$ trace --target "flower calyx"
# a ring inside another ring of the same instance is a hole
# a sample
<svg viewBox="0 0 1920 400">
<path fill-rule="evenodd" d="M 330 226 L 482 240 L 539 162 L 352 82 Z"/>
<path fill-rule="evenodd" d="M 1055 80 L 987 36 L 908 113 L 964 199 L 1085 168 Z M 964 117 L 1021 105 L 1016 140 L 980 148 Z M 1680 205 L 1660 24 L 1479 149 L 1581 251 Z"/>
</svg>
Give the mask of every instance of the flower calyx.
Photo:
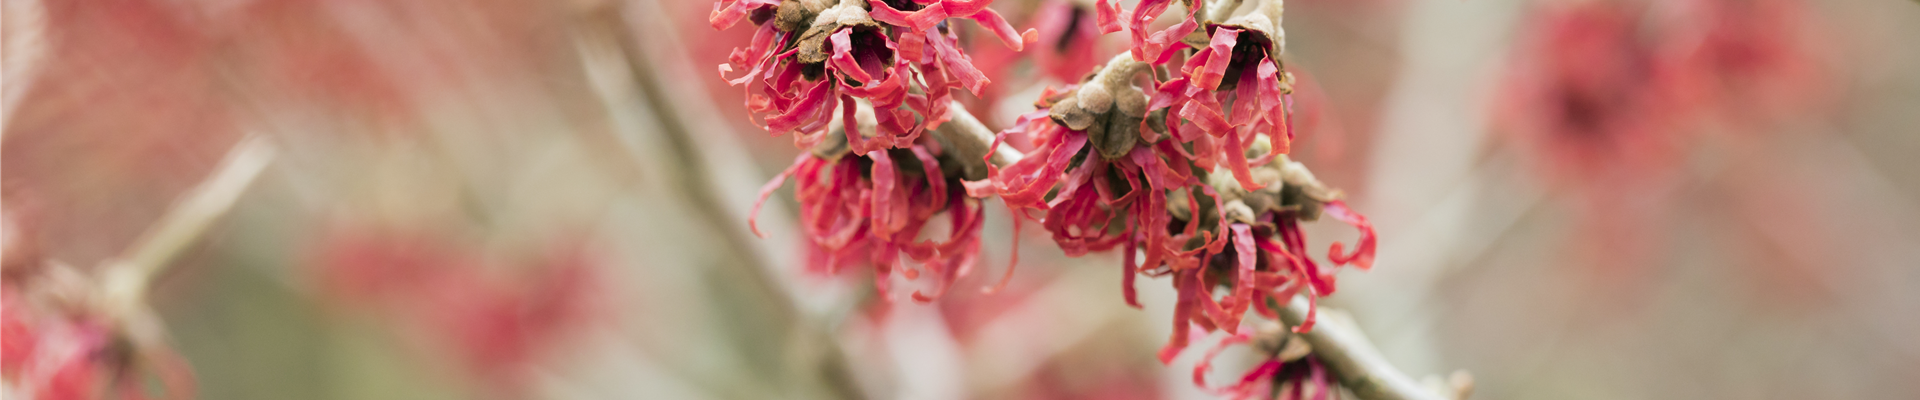
<svg viewBox="0 0 1920 400">
<path fill-rule="evenodd" d="M 814 16 L 806 29 L 800 34 L 796 46 L 795 61 L 804 64 L 818 64 L 826 62 L 832 55 L 832 50 L 828 45 L 828 41 L 831 36 L 842 29 L 853 29 L 854 33 L 866 35 L 880 35 L 884 44 L 884 37 L 880 24 L 874 21 L 865 9 L 855 1 L 843 1 L 836 5 L 824 9 Z M 802 10 L 797 12 L 804 13 L 805 6 L 799 6 Z"/>
<path fill-rule="evenodd" d="M 1158 131 L 1150 132 L 1142 131 L 1143 124 L 1150 118 L 1165 119 L 1164 112 L 1150 117 L 1147 110 L 1148 96 L 1132 82 L 1136 76 L 1150 71 L 1149 65 L 1123 55 L 1112 59 L 1103 69 L 1092 75 L 1069 95 L 1062 97 L 1051 105 L 1049 117 L 1057 123 L 1070 129 L 1086 132 L 1090 143 L 1104 159 L 1113 160 L 1125 157 L 1140 142 L 1151 142 L 1158 137 Z M 1143 125 L 1164 130 L 1164 123 Z"/>
<path fill-rule="evenodd" d="M 1299 221 L 1315 221 L 1320 217 L 1327 203 L 1343 199 L 1344 192 L 1324 185 L 1301 163 L 1290 160 L 1280 154 L 1272 162 L 1254 167 L 1250 171 L 1253 180 L 1265 185 L 1257 190 L 1246 190 L 1232 174 L 1219 171 L 1207 174 L 1204 181 L 1220 195 L 1221 211 L 1229 222 L 1257 225 L 1261 222 L 1260 216 L 1269 212 L 1291 215 Z M 1177 219 L 1185 220 L 1192 214 L 1190 205 L 1183 196 L 1168 196 L 1169 209 Z M 1247 151 L 1265 153 L 1268 140 L 1263 134 Z M 1203 227 L 1210 223 L 1203 217 Z"/>
<path fill-rule="evenodd" d="M 835 6 L 836 0 L 784 0 L 777 8 L 772 18 L 775 23 L 776 28 L 786 32 L 798 32 L 810 27 L 817 16 L 830 7 Z"/>
</svg>

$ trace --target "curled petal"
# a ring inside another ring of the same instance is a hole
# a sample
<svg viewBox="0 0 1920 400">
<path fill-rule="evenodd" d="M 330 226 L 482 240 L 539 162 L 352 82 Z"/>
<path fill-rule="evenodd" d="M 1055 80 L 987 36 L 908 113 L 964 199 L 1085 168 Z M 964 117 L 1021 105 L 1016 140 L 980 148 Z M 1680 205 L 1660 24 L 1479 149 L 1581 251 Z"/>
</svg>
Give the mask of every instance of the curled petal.
<svg viewBox="0 0 1920 400">
<path fill-rule="evenodd" d="M 770 8 L 779 6 L 779 0 L 735 0 L 730 3 L 723 1 L 715 3 L 714 8 L 710 13 L 709 20 L 711 26 L 717 30 L 723 30 L 732 26 L 758 9 L 764 7 Z"/>
<path fill-rule="evenodd" d="M 1131 306 L 1137 309 L 1144 308 L 1137 302 L 1137 295 L 1135 287 L 1135 281 L 1138 274 L 1138 268 L 1135 262 L 1136 255 L 1135 240 L 1129 240 L 1124 243 L 1123 252 L 1123 296 L 1125 301 Z"/>
<path fill-rule="evenodd" d="M 1244 141 L 1238 135 L 1239 129 L 1229 129 L 1222 155 L 1239 184 L 1246 190 L 1252 191 L 1261 189 L 1265 186 L 1253 180 L 1245 153 Z"/>
<path fill-rule="evenodd" d="M 1236 305 L 1244 306 L 1251 302 L 1256 284 L 1255 271 L 1257 264 L 1256 244 L 1251 233 L 1250 225 L 1236 223 L 1231 226 L 1238 264 L 1237 272 L 1235 276 L 1234 295 L 1236 299 Z"/>
<path fill-rule="evenodd" d="M 842 29 L 830 35 L 830 41 L 832 45 L 832 55 L 829 60 L 830 64 L 839 72 L 849 78 L 862 83 L 872 82 L 873 76 L 854 60 L 852 54 L 852 47 L 850 37 L 852 29 Z"/>
<path fill-rule="evenodd" d="M 1217 90 L 1232 59 L 1232 51 L 1236 44 L 1239 30 L 1235 29 L 1222 27 L 1215 30 L 1208 48 L 1203 51 L 1211 55 L 1194 73 L 1192 80 L 1208 90 Z"/>
<path fill-rule="evenodd" d="M 1117 0 L 1096 0 L 1096 21 L 1102 35 L 1120 31 L 1122 27 L 1119 22 L 1119 7 L 1112 2 Z"/>
<path fill-rule="evenodd" d="M 976 95 L 990 80 L 972 64 L 971 58 L 959 50 L 958 46 L 950 36 L 938 34 L 929 34 L 928 39 L 935 49 L 938 59 L 948 71 L 957 77 L 963 86 Z"/>
<path fill-rule="evenodd" d="M 1170 0 L 1143 0 L 1132 12 L 1129 17 L 1130 29 L 1133 41 L 1132 52 L 1134 59 L 1156 65 L 1167 63 L 1181 48 L 1183 39 L 1198 28 L 1198 24 L 1194 17 L 1194 9 L 1179 23 L 1160 31 L 1154 32 L 1150 35 L 1145 32 L 1146 24 L 1158 17 L 1170 3 Z"/>
<path fill-rule="evenodd" d="M 787 178 L 795 173 L 800 167 L 811 159 L 812 155 L 808 153 L 803 153 L 796 157 L 792 165 L 784 171 L 777 175 L 760 189 L 757 199 L 751 209 L 748 218 L 748 223 L 751 231 L 757 236 L 763 238 L 768 237 L 757 228 L 757 216 L 765 202 L 778 188 L 782 186 Z"/>
<path fill-rule="evenodd" d="M 872 8 L 869 14 L 875 21 L 906 28 L 913 31 L 923 31 L 933 28 L 940 22 L 948 18 L 949 14 L 945 3 L 935 3 L 916 11 L 910 12 L 904 12 L 893 8 L 884 1 L 870 1 L 869 4 Z"/>
<path fill-rule="evenodd" d="M 1343 254 L 1344 244 L 1337 242 L 1332 244 L 1328 257 L 1332 261 L 1337 264 L 1351 264 L 1363 270 L 1368 270 L 1372 266 L 1377 244 L 1374 230 L 1366 217 L 1352 211 L 1345 205 L 1343 201 L 1338 200 L 1327 203 L 1324 211 L 1329 215 L 1353 226 L 1360 231 L 1359 243 L 1351 254 Z"/>
<path fill-rule="evenodd" d="M 766 129 L 777 134 L 786 132 L 810 124 L 810 122 L 828 119 L 833 109 L 832 105 L 834 97 L 833 90 L 837 85 L 824 81 L 817 84 L 795 103 L 784 109 L 782 114 L 771 116 L 766 119 Z"/>
<path fill-rule="evenodd" d="M 1003 275 L 994 286 L 983 288 L 982 293 L 993 294 L 1003 289 L 1008 284 L 1019 259 L 1019 236 L 1023 219 L 1026 217 L 1022 215 L 1009 203 L 1008 207 L 1010 214 L 1013 215 L 1013 226 L 1011 234 L 1010 257 L 1008 265 Z"/>
<path fill-rule="evenodd" d="M 1016 51 L 1022 51 L 1026 44 L 1037 41 L 1037 32 L 1031 28 L 1023 34 L 1017 31 L 998 13 L 989 9 L 966 16 L 990 31 L 1008 47 Z"/>
<path fill-rule="evenodd" d="M 1171 364 L 1173 360 L 1188 344 L 1190 335 L 1188 322 L 1192 315 L 1192 309 L 1195 305 L 1192 299 L 1198 290 L 1198 284 L 1197 269 L 1191 269 L 1174 276 L 1174 283 L 1179 293 L 1174 310 L 1173 334 L 1166 345 L 1158 353 L 1158 359 L 1164 364 Z"/>
</svg>

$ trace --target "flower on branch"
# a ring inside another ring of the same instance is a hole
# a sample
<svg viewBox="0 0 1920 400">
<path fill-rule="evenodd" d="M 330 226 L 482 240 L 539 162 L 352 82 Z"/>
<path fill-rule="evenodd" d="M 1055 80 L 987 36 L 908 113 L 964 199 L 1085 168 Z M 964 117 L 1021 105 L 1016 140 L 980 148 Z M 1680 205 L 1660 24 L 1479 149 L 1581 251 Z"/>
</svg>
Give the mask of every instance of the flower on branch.
<svg viewBox="0 0 1920 400">
<path fill-rule="evenodd" d="M 1337 390 L 1336 383 L 1317 357 L 1313 356 L 1311 347 L 1298 336 L 1281 332 L 1276 324 L 1257 331 L 1244 328 L 1223 339 L 1203 356 L 1193 371 L 1194 384 L 1207 392 L 1230 399 L 1280 398 L 1287 399 L 1330 399 Z M 1225 387 L 1213 387 L 1206 383 L 1206 374 L 1210 371 L 1212 360 L 1229 346 L 1249 343 L 1265 359 L 1242 375 L 1240 379 Z"/>
<path fill-rule="evenodd" d="M 1582 181 L 1609 171 L 1651 172 L 1672 161 L 1675 108 L 1669 82 L 1674 82 L 1659 59 L 1654 43 L 1642 39 L 1638 8 L 1616 2 L 1585 2 L 1545 8 L 1525 29 L 1534 34 L 1525 35 L 1494 122 L 1504 131 L 1541 148 L 1543 161 L 1571 181 Z"/>
<path fill-rule="evenodd" d="M 1242 315 L 1251 309 L 1273 318 L 1268 299 L 1284 300 L 1303 293 L 1311 299 L 1334 292 L 1333 268 L 1345 264 L 1369 269 L 1376 245 L 1368 222 L 1341 203 L 1339 192 L 1322 186 L 1303 166 L 1276 155 L 1273 143 L 1264 133 L 1253 132 L 1246 143 L 1231 135 L 1230 155 L 1209 144 L 1213 137 L 1199 132 L 1168 134 L 1195 124 L 1174 122 L 1175 112 L 1150 112 L 1146 90 L 1156 85 L 1137 85 L 1151 66 L 1122 55 L 1080 85 L 1043 95 L 1039 110 L 1022 117 L 1015 127 L 999 134 L 995 144 L 1016 136 L 1034 144 L 1027 157 L 1004 168 L 992 168 L 991 179 L 966 183 L 970 193 L 977 198 L 997 194 L 1022 219 L 1038 220 L 1069 256 L 1122 248 L 1124 294 L 1129 304 L 1138 307 L 1133 281 L 1137 275 L 1168 276 L 1180 295 L 1175 308 L 1174 335 L 1160 354 L 1168 362 L 1187 345 L 1189 328 L 1238 330 Z M 1324 213 L 1361 228 L 1363 238 L 1350 254 L 1336 243 L 1328 255 L 1329 267 L 1311 260 L 1298 221 L 1313 221 Z M 1217 167 L 1197 162 L 1202 159 L 1230 160 Z M 1214 296 L 1216 287 L 1229 290 L 1223 298 Z M 1311 329 L 1311 321 L 1298 329 Z"/>
<path fill-rule="evenodd" d="M 1033 25 L 1044 48 L 1031 53 L 1036 66 L 1047 75 L 1065 82 L 1076 82 L 1098 67 L 1098 58 L 1101 53 L 1099 39 L 1105 33 L 1095 18 L 1100 15 L 1077 2 L 1065 0 L 1043 2 L 1032 18 Z M 1100 1 L 1095 7 L 1108 4 Z"/>
<path fill-rule="evenodd" d="M 794 164 L 764 186 L 749 218 L 750 227 L 760 235 L 755 219 L 760 207 L 788 178 L 794 179 L 802 232 L 807 236 L 807 270 L 826 275 L 836 275 L 842 268 L 864 262 L 873 265 L 876 286 L 880 293 L 890 293 L 891 277 L 902 255 L 921 264 L 920 270 L 904 266 L 900 272 L 911 281 L 924 274 L 934 277 L 933 291 L 914 291 L 913 300 L 926 303 L 943 294 L 954 281 L 968 272 L 978 258 L 980 247 L 979 237 L 984 217 L 981 200 L 966 197 L 959 184 L 965 169 L 962 162 L 946 154 L 939 142 L 926 137 L 904 148 L 880 149 L 857 154 L 848 147 L 845 129 L 834 128 L 823 145 L 796 157 Z M 945 241 L 917 240 L 925 226 L 944 211 L 950 220 L 950 230 Z"/>
<path fill-rule="evenodd" d="M 947 18 L 969 18 L 988 28 L 1016 51 L 1037 38 L 1032 30 L 1020 35 L 996 12 L 985 7 L 992 1 L 936 1 L 925 4 L 906 1 L 824 0 L 788 0 L 776 3 L 769 0 L 721 1 L 709 18 L 715 29 L 726 29 L 744 18 L 760 25 L 749 47 L 735 49 L 728 64 L 719 66 L 723 78 L 740 67 L 746 74 L 727 80 L 731 85 L 746 86 L 749 111 L 766 115 L 761 126 L 772 134 L 796 133 L 796 144 L 804 148 L 816 147 L 824 138 L 836 107 L 850 114 L 856 99 L 870 103 L 876 122 L 872 134 L 853 135 L 847 145 L 855 154 L 911 146 L 921 134 L 947 121 L 952 88 L 965 88 L 977 94 L 988 80 L 961 50 L 955 33 L 947 25 Z"/>
</svg>

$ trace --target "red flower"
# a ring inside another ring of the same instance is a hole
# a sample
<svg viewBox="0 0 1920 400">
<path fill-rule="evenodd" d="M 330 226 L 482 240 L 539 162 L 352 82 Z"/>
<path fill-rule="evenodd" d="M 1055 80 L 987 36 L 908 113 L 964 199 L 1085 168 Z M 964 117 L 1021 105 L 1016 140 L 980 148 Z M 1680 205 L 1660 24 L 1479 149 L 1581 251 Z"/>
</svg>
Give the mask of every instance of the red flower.
<svg viewBox="0 0 1920 400">
<path fill-rule="evenodd" d="M 988 80 L 959 49 L 955 34 L 941 26 L 948 17 L 973 19 L 992 30 L 1016 51 L 1035 38 L 1032 30 L 1020 36 L 995 12 L 984 7 L 991 1 L 953 2 L 936 1 L 912 12 L 902 12 L 885 2 L 872 2 L 871 15 L 864 2 L 850 0 L 819 10 L 809 8 L 810 1 L 770 4 L 764 0 L 739 0 L 732 3 L 719 2 L 709 20 L 717 28 L 727 28 L 746 16 L 761 25 L 749 47 L 735 49 L 729 63 L 719 66 L 723 78 L 737 67 L 747 69 L 746 74 L 728 81 L 733 85 L 748 85 L 747 107 L 755 114 L 768 114 L 762 127 L 776 135 L 796 131 L 796 144 L 811 148 L 822 140 L 836 104 L 850 116 L 858 99 L 867 101 L 875 112 L 876 131 L 851 135 L 849 146 L 855 153 L 910 146 L 921 133 L 946 121 L 952 88 L 964 87 L 977 94 Z"/>
<path fill-rule="evenodd" d="M 1243 187 L 1257 190 L 1261 184 L 1253 181 L 1248 172 L 1249 165 L 1263 164 L 1274 155 L 1287 153 L 1293 136 L 1290 118 L 1290 80 L 1272 56 L 1278 53 L 1277 42 L 1267 33 L 1270 29 L 1264 16 L 1243 22 L 1248 27 L 1238 28 L 1233 25 L 1219 25 L 1213 28 L 1211 44 L 1188 59 L 1181 69 L 1181 76 L 1161 84 L 1148 109 L 1167 109 L 1170 116 L 1169 129 L 1182 142 L 1195 142 L 1195 161 L 1205 167 L 1224 161 Z M 1244 153 L 1257 135 L 1271 138 L 1271 151 L 1250 162 Z M 1212 139 L 1195 136 L 1195 130 L 1206 133 Z M 1233 104 L 1233 110 L 1224 110 L 1224 104 Z"/>
<path fill-rule="evenodd" d="M 1809 16 L 1816 15 L 1801 2 L 1792 0 L 1695 0 L 1679 2 L 1687 19 L 1668 26 L 1670 39 L 1661 40 L 1663 60 L 1672 65 L 1678 102 L 1703 108 L 1700 112 L 1718 113 L 1729 122 L 1766 121 L 1776 115 L 1793 113 L 1819 103 L 1828 82 L 1821 69 L 1816 50 L 1807 44 L 1818 27 Z"/>
<path fill-rule="evenodd" d="M 1193 381 L 1196 386 L 1213 394 L 1233 399 L 1272 398 L 1276 395 L 1283 399 L 1324 399 L 1334 397 L 1335 383 L 1320 362 L 1314 356 L 1305 356 L 1290 360 L 1284 355 L 1275 355 L 1243 374 L 1240 380 L 1229 386 L 1216 388 L 1206 385 L 1205 374 L 1210 370 L 1212 360 L 1228 346 L 1247 343 L 1252 340 L 1254 333 L 1244 329 L 1224 339 L 1206 353 L 1196 365 L 1193 374 Z"/>
<path fill-rule="evenodd" d="M 1166 194 L 1170 189 L 1197 186 L 1207 191 L 1191 173 L 1191 163 L 1176 142 L 1135 140 L 1153 131 L 1138 129 L 1144 125 L 1144 94 L 1126 85 L 1112 85 L 1127 79 L 1106 80 L 1106 74 L 1130 74 L 1126 63 L 1139 64 L 1119 57 L 1089 86 L 1071 87 L 1064 93 L 1048 93 L 1043 100 L 1042 109 L 1021 117 L 1015 127 L 998 135 L 995 145 L 1011 137 L 1022 137 L 1035 144 L 1027 157 L 1003 169 L 989 167 L 991 179 L 966 184 L 970 193 L 977 197 L 997 195 L 1016 213 L 1016 226 L 1020 219 L 1039 219 L 1055 241 L 1069 257 L 1124 246 L 1126 256 L 1124 289 L 1127 303 L 1138 307 L 1132 283 L 1137 268 L 1132 257 L 1136 247 L 1147 254 L 1143 266 L 1154 267 L 1179 258 L 1183 254 L 1177 247 L 1187 238 L 1202 235 L 1217 248 L 1219 232 L 1197 232 L 1198 224 L 1189 224 L 1184 232 L 1174 233 L 1164 229 L 1174 221 L 1168 212 Z M 1095 98 L 1107 98 L 1107 106 L 1091 105 Z M 1031 212 L 1044 212 L 1044 218 L 1033 218 Z M 1091 114 L 1097 109 L 1108 109 L 1105 113 Z"/>
<path fill-rule="evenodd" d="M 1310 257 L 1298 221 L 1316 219 L 1321 212 L 1354 226 L 1360 230 L 1360 240 L 1352 253 L 1343 254 L 1344 244 L 1335 242 L 1327 255 L 1333 267 L 1352 265 L 1363 270 L 1370 269 L 1377 242 L 1371 226 L 1364 217 L 1352 212 L 1339 200 L 1319 202 L 1308 195 L 1294 198 L 1298 203 L 1276 206 L 1285 210 L 1263 212 L 1251 222 L 1235 222 L 1230 224 L 1232 246 L 1208 250 L 1196 259 L 1201 262 L 1170 271 L 1180 299 L 1175 308 L 1174 334 L 1160 353 L 1162 362 L 1169 362 L 1187 346 L 1190 329 L 1239 331 L 1243 314 L 1251 309 L 1268 318 L 1278 318 L 1267 301 L 1284 303 L 1296 295 L 1305 294 L 1311 304 L 1336 290 L 1334 269 L 1322 266 Z M 1233 200 L 1224 205 L 1228 212 L 1227 218 L 1239 219 L 1235 214 L 1244 213 L 1244 200 Z M 1316 316 L 1311 307 L 1305 321 L 1293 330 L 1300 333 L 1312 329 Z M 1231 289 L 1224 297 L 1217 299 L 1212 295 L 1216 286 Z"/>
<path fill-rule="evenodd" d="M 1181 46 L 1181 40 L 1198 28 L 1193 9 L 1178 23 L 1160 31 L 1148 33 L 1146 25 L 1159 17 L 1174 0 L 1142 0 L 1134 9 L 1126 13 L 1125 17 L 1132 44 L 1130 51 L 1134 59 L 1154 65 L 1159 65 L 1171 60 L 1172 56 L 1186 47 Z M 1118 11 L 1118 7 L 1110 4 L 1107 0 L 1097 0 L 1096 3 L 1103 32 L 1115 32 L 1120 27 L 1115 23 L 1108 23 Z"/>
<path fill-rule="evenodd" d="M 914 291 L 912 299 L 926 303 L 944 293 L 954 281 L 971 269 L 980 251 L 979 236 L 983 218 L 981 201 L 963 196 L 957 179 L 949 180 L 941 162 L 937 142 L 922 140 L 905 148 L 823 156 L 809 152 L 798 156 L 793 165 L 764 186 L 748 220 L 755 234 L 764 236 L 753 222 L 762 203 L 790 177 L 794 177 L 802 230 L 807 235 L 808 270 L 828 275 L 837 274 L 844 267 L 866 261 L 874 267 L 876 286 L 881 293 L 889 293 L 891 275 L 901 254 L 922 264 L 922 270 L 904 269 L 902 273 L 911 281 L 923 272 L 935 277 L 933 291 Z M 951 220 L 951 229 L 945 242 L 915 240 L 926 224 L 943 211 Z"/>
<path fill-rule="evenodd" d="M 1503 102 L 1495 121 L 1503 130 L 1542 149 L 1539 158 L 1571 183 L 1585 181 L 1606 173 L 1621 172 L 1626 176 L 1643 176 L 1657 173 L 1674 160 L 1674 109 L 1669 75 L 1664 71 L 1653 43 L 1641 39 L 1640 9 L 1612 2 L 1583 2 L 1547 8 L 1527 27 L 1506 87 Z"/>
<path fill-rule="evenodd" d="M 478 250 L 449 241 L 433 232 L 347 226 L 329 234 L 319 245 L 317 265 L 323 295 L 356 309 L 374 312 L 397 321 L 406 329 L 418 331 L 423 340 L 454 357 L 475 379 L 509 391 L 522 390 L 527 378 L 525 368 L 590 320 L 594 298 L 594 267 L 587 253 L 567 245 L 539 257 L 534 264 L 521 269 L 522 274 L 506 280 L 488 273 L 487 260 L 472 255 Z"/>
<path fill-rule="evenodd" d="M 1050 1 L 1041 4 L 1032 18 L 1034 28 L 1043 42 L 1044 49 L 1031 53 L 1036 66 L 1047 75 L 1064 82 L 1077 82 L 1099 65 L 1097 54 L 1101 54 L 1099 40 L 1104 33 L 1094 19 L 1095 13 L 1072 1 Z"/>
<path fill-rule="evenodd" d="M 1265 306 L 1268 298 L 1283 300 L 1304 292 L 1311 298 L 1333 293 L 1333 272 L 1308 258 L 1298 220 L 1316 220 L 1322 211 L 1362 229 L 1362 240 L 1351 254 L 1337 243 L 1328 256 L 1335 266 L 1350 264 L 1369 269 L 1375 246 L 1370 225 L 1338 200 L 1339 194 L 1321 185 L 1300 164 L 1277 160 L 1265 133 L 1251 132 L 1246 142 L 1231 134 L 1224 150 L 1208 144 L 1212 136 L 1192 131 L 1161 136 L 1155 129 L 1175 123 L 1156 123 L 1145 93 L 1132 82 L 1147 65 L 1121 55 L 1083 85 L 1044 94 L 1039 111 L 1021 117 L 1015 127 L 1000 134 L 994 145 L 1012 138 L 1033 143 L 1025 158 L 1002 169 L 989 167 L 991 179 L 966 184 L 975 197 L 998 195 L 1022 219 L 1038 219 L 1069 257 L 1122 246 L 1124 297 L 1138 308 L 1132 284 L 1136 275 L 1169 276 L 1180 297 L 1175 307 L 1174 334 L 1160 356 L 1168 362 L 1186 346 L 1188 328 L 1237 330 L 1242 316 L 1251 308 L 1272 318 L 1275 314 Z M 1246 70 L 1265 64 L 1268 74 L 1243 74 L 1273 87 L 1272 63 L 1258 64 L 1263 58 L 1247 57 Z M 1228 161 L 1233 179 L 1218 169 L 1198 164 L 1199 155 Z M 1154 98 L 1164 104 L 1173 102 L 1164 89 L 1183 90 L 1183 83 L 1169 83 Z M 1247 153 L 1267 152 L 1249 169 Z M 1211 295 L 1218 286 L 1232 291 L 1220 299 Z M 1236 105 L 1265 106 L 1236 98 Z M 1233 29 L 1222 27 L 1216 32 L 1233 35 Z M 1264 84 L 1249 80 L 1241 88 Z M 1194 102 L 1210 100 L 1203 92 Z M 1136 264 L 1136 250 L 1146 258 Z"/>
</svg>

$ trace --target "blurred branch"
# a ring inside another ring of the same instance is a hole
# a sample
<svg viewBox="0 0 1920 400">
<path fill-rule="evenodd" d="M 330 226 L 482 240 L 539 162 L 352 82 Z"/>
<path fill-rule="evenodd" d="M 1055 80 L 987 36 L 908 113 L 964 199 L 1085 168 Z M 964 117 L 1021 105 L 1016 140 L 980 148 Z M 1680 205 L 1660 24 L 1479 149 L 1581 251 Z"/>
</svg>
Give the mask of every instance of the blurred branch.
<svg viewBox="0 0 1920 400">
<path fill-rule="evenodd" d="M 5 12 L 0 14 L 0 39 L 5 41 L 0 47 L 0 125 L 13 120 L 14 112 L 22 103 L 46 62 L 49 51 L 48 21 L 46 7 L 40 0 L 8 0 L 0 3 Z M 0 136 L 4 136 L 9 129 L 0 129 Z"/>
<path fill-rule="evenodd" d="M 1364 400 L 1395 400 L 1406 399 L 1435 400 L 1466 399 L 1471 392 L 1473 380 L 1463 371 L 1455 371 L 1447 384 L 1419 383 L 1389 363 L 1344 313 L 1322 307 L 1318 310 L 1317 323 L 1311 330 L 1299 334 L 1311 345 L 1313 355 L 1328 367 L 1342 385 Z M 1303 322 L 1313 306 L 1303 297 L 1295 297 L 1280 313 L 1281 319 L 1289 325 L 1297 326 Z"/>
<path fill-rule="evenodd" d="M 157 278 L 165 273 L 171 261 L 190 245 L 199 240 L 218 219 L 227 213 L 276 156 L 276 150 L 266 138 L 256 135 L 245 136 L 231 149 L 209 177 L 185 193 L 119 257 L 109 261 L 102 273 L 105 307 L 118 322 L 122 323 L 134 340 L 143 344 L 154 344 L 162 335 L 159 320 L 149 311 L 144 299 Z"/>
<path fill-rule="evenodd" d="M 276 149 L 263 137 L 250 135 L 240 140 L 229 152 L 208 178 L 184 194 L 119 257 L 111 262 L 105 276 L 110 293 L 132 300 L 142 299 L 154 280 L 182 250 L 199 239 L 217 219 L 226 214 L 257 177 L 275 158 Z"/>
<path fill-rule="evenodd" d="M 954 100 L 949 106 L 950 120 L 933 130 L 938 139 L 954 153 L 954 157 L 975 164 L 986 156 L 988 146 L 993 144 L 996 134 L 968 111 L 962 103 Z M 998 166 L 1004 166 L 1018 161 L 1024 157 L 1023 153 L 1003 143 L 994 148 L 992 163 Z"/>
<path fill-rule="evenodd" d="M 745 217 L 731 209 L 723 190 L 723 165 L 707 153 L 714 150 L 711 135 L 726 135 L 730 133 L 705 129 L 695 134 L 698 116 L 713 114 L 699 111 L 701 100 L 679 95 L 675 82 L 688 82 L 695 78 L 658 63 L 689 59 L 672 42 L 677 39 L 672 24 L 655 2 L 613 2 L 582 13 L 590 33 L 612 43 L 648 114 L 652 116 L 667 150 L 661 153 L 675 159 L 657 164 L 674 168 L 668 175 L 699 219 L 721 239 L 728 261 L 717 264 L 715 281 L 725 282 L 725 288 L 745 295 L 728 303 L 765 311 L 728 313 L 737 323 L 736 330 L 751 331 L 772 328 L 791 340 L 744 344 L 742 348 L 776 348 L 773 353 L 759 355 L 801 364 L 793 370 L 817 373 L 831 398 L 858 399 L 867 397 L 853 381 L 853 374 L 837 342 L 815 322 L 807 320 L 806 314 L 775 277 L 777 266 L 772 265 L 759 242 L 746 230 Z M 761 363 L 750 355 L 753 366 L 778 368 L 784 365 Z M 730 145 L 721 151 L 741 151 Z M 631 18 L 648 18 L 638 22 Z"/>
</svg>

